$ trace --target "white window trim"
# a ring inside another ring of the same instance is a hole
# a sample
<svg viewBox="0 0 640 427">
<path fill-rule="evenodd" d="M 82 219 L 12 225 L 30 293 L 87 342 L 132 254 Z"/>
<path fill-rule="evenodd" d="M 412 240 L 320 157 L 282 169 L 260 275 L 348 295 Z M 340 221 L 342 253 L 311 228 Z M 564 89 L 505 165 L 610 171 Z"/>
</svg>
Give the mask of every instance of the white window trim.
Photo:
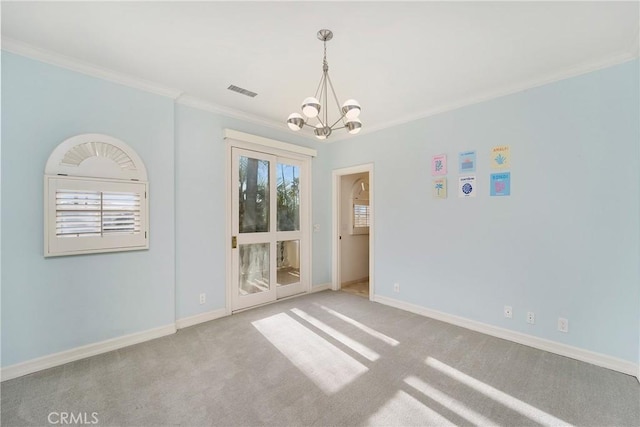
<svg viewBox="0 0 640 427">
<path fill-rule="evenodd" d="M 149 249 L 149 192 L 146 169 L 142 161 L 135 151 L 122 141 L 107 135 L 97 134 L 84 134 L 69 138 L 56 147 L 50 156 L 45 167 L 44 184 L 44 257 L 138 250 Z M 58 237 L 56 227 L 56 190 L 72 190 L 106 192 L 132 192 L 140 194 L 140 231 L 132 234 L 108 234 L 97 236 Z"/>
</svg>

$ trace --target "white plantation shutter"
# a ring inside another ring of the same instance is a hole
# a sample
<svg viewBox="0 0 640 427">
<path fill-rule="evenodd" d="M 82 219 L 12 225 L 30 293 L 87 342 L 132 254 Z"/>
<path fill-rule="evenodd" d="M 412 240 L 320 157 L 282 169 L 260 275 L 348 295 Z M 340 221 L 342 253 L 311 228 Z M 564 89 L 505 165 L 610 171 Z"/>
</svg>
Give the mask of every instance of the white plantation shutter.
<svg viewBox="0 0 640 427">
<path fill-rule="evenodd" d="M 101 194 L 97 192 L 62 190 L 56 191 L 56 237 L 65 237 L 101 236 Z"/>
<path fill-rule="evenodd" d="M 368 205 L 354 204 L 353 215 L 354 215 L 353 222 L 353 227 L 356 228 L 369 227 L 370 217 L 370 210 Z"/>
<path fill-rule="evenodd" d="M 141 232 L 141 194 L 125 192 L 75 191 L 62 189 L 56 191 L 56 237 L 77 237 L 100 236 L 108 234 L 135 234 Z"/>
<path fill-rule="evenodd" d="M 102 195 L 102 230 L 103 234 L 133 234 L 140 233 L 141 227 L 141 222 L 140 218 L 141 206 L 140 194 L 132 193 L 116 193 L 104 192 Z"/>
<path fill-rule="evenodd" d="M 45 181 L 47 200 L 45 236 L 45 256 L 70 255 L 74 254 L 144 249 L 148 248 L 148 200 L 146 183 L 70 177 L 53 177 L 47 176 Z"/>
</svg>

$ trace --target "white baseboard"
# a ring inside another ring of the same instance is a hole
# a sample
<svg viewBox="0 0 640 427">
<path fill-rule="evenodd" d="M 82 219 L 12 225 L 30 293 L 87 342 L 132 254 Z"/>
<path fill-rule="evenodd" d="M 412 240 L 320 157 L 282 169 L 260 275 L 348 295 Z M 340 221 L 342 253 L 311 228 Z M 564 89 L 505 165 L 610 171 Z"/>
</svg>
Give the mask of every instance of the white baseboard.
<svg viewBox="0 0 640 427">
<path fill-rule="evenodd" d="M 640 366 L 632 362 L 553 341 L 514 331 L 438 311 L 383 296 L 375 295 L 373 301 L 393 307 L 462 327 L 496 337 L 560 355 L 637 377 L 640 382 Z"/>
<path fill-rule="evenodd" d="M 176 325 L 177 329 L 181 329 L 198 324 L 227 316 L 229 314 L 225 308 L 215 310 L 206 312 L 196 315 L 176 320 Z"/>
<path fill-rule="evenodd" d="M 326 283 L 324 284 L 312 286 L 310 291 L 308 292 L 311 293 L 320 292 L 326 290 L 331 289 L 331 283 Z"/>
<path fill-rule="evenodd" d="M 0 375 L 2 381 L 8 380 L 53 367 L 61 365 L 81 359 L 115 350 L 132 345 L 169 335 L 174 334 L 176 330 L 174 323 L 161 327 L 110 339 L 103 341 L 86 345 L 57 353 L 37 358 L 2 368 Z"/>
</svg>

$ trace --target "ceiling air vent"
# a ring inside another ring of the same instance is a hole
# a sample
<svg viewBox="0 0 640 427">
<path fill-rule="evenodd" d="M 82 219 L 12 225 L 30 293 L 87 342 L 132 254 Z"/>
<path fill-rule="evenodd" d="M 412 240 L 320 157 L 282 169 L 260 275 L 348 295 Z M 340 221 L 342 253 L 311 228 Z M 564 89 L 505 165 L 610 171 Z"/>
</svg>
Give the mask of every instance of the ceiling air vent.
<svg viewBox="0 0 640 427">
<path fill-rule="evenodd" d="M 248 96 L 253 98 L 258 94 L 256 93 L 248 90 L 234 85 L 230 85 L 228 88 L 229 90 Z"/>
</svg>

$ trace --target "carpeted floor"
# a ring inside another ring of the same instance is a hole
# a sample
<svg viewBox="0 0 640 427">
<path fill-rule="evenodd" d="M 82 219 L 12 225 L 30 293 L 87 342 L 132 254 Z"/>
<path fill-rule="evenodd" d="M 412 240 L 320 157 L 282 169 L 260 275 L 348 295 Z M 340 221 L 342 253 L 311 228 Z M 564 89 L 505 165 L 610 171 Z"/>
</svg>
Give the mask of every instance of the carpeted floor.
<svg viewBox="0 0 640 427">
<path fill-rule="evenodd" d="M 59 413 L 86 414 L 86 421 L 98 420 L 98 425 L 141 426 L 174 425 L 258 426 L 447 425 L 497 425 L 516 426 L 543 425 L 638 426 L 640 422 L 640 386 L 636 378 L 370 302 L 363 298 L 341 292 L 326 291 L 277 303 L 178 331 L 177 334 L 72 363 L 1 383 L 2 426 L 47 425 L 49 414 L 56 413 L 50 420 L 59 421 Z"/>
</svg>

